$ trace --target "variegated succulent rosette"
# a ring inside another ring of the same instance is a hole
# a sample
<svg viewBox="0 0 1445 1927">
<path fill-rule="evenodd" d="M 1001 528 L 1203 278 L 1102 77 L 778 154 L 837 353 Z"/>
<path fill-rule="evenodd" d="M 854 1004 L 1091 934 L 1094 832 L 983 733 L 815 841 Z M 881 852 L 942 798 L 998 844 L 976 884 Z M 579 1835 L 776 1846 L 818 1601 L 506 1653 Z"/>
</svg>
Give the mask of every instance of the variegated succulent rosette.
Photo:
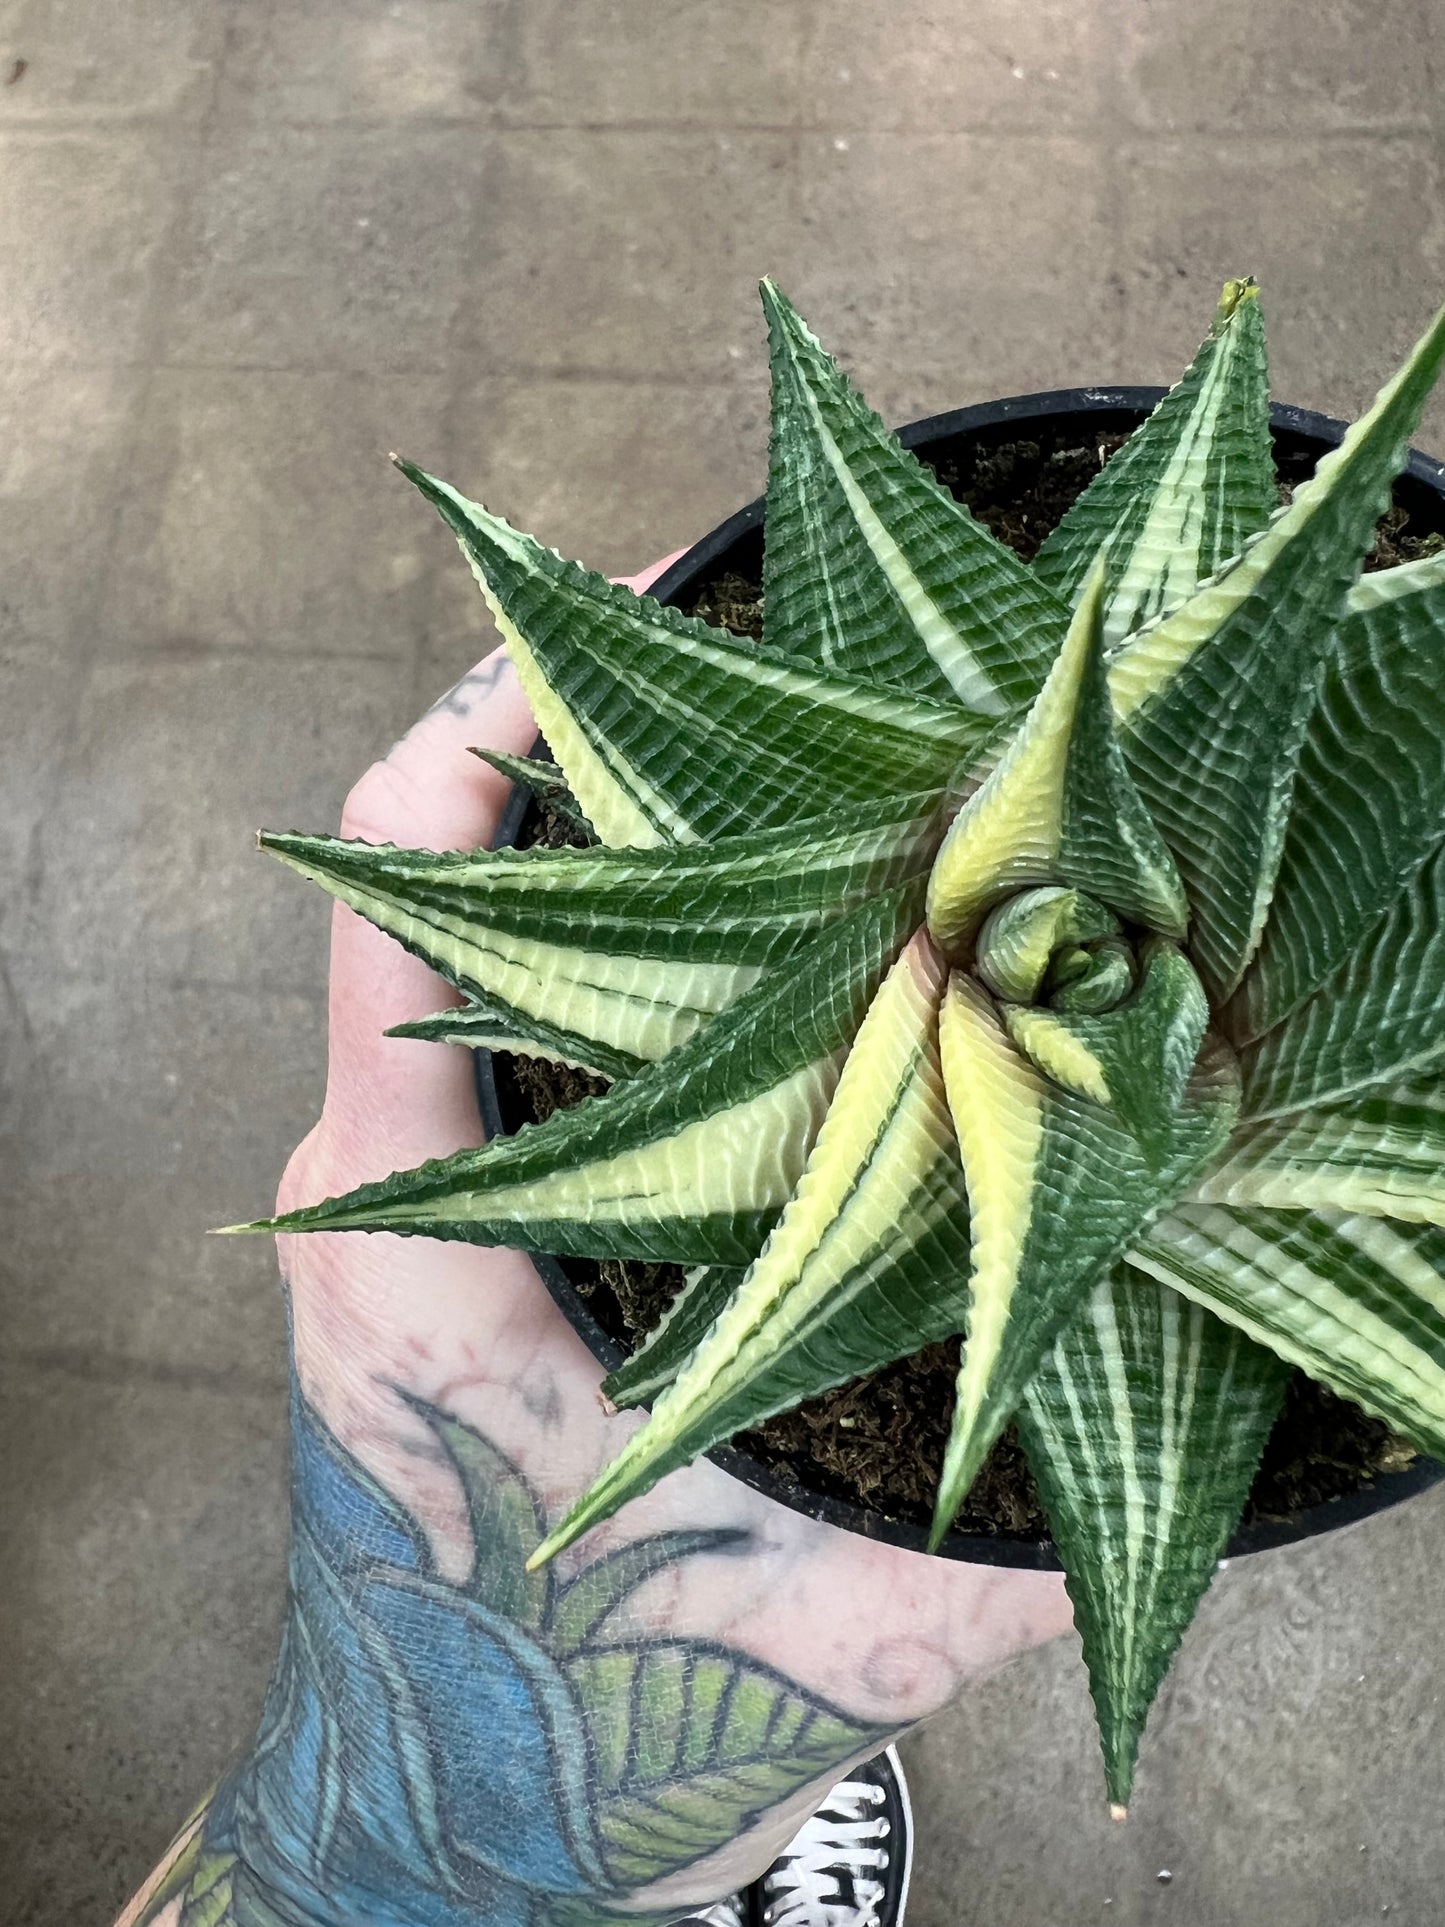
<svg viewBox="0 0 1445 1927">
<path fill-rule="evenodd" d="M 1111 1799 L 1126 1801 L 1146 1711 L 1234 1527 L 1294 1367 L 1441 1455 L 1445 1433 L 1445 555 L 1360 574 L 1445 349 L 1445 314 L 1312 479 L 1279 505 L 1257 287 L 1231 282 L 1194 364 L 1025 563 L 993 537 L 882 427 L 776 288 L 764 284 L 774 391 L 760 648 L 570 564 L 421 470 L 404 471 L 453 528 L 503 633 L 556 765 L 494 758 L 589 827 L 594 846 L 437 855 L 299 835 L 267 835 L 265 846 L 425 959 L 468 1000 L 408 1032 L 595 1070 L 611 1088 L 540 1124 L 273 1221 L 286 1231 L 368 1229 L 694 1268 L 663 1324 L 605 1386 L 616 1405 L 651 1404 L 651 1417 L 538 1550 L 544 1562 L 670 1471 L 766 1417 L 955 1333 L 965 1342 L 933 1537 L 941 1540 L 1000 1430 L 1016 1420 L 1066 1568 L 1098 1711 Z"/>
</svg>

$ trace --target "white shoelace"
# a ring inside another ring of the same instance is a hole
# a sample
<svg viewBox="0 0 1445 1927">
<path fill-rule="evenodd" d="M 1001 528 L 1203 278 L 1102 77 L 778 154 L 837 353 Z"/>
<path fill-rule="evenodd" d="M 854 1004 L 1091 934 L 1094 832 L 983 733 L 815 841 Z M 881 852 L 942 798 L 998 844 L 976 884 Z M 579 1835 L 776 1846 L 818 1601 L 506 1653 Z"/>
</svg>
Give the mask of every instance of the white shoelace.
<svg viewBox="0 0 1445 1927">
<path fill-rule="evenodd" d="M 886 1798 L 883 1788 L 870 1783 L 845 1781 L 834 1788 L 825 1806 L 808 1820 L 764 1882 L 768 1898 L 762 1914 L 767 1927 L 878 1927 L 885 1886 L 870 1873 L 887 1865 L 888 1855 L 880 1843 L 889 1833 L 888 1819 L 876 1810 Z M 853 1901 L 848 1905 L 838 1875 L 842 1868 L 852 1877 Z"/>
</svg>

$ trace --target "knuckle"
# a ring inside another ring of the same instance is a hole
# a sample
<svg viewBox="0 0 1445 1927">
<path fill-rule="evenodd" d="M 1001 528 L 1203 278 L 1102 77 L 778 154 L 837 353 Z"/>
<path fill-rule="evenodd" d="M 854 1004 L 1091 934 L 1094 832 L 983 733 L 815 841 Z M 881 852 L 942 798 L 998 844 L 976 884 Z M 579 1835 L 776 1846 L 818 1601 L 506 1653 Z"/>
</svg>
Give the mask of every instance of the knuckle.
<svg viewBox="0 0 1445 1927">
<path fill-rule="evenodd" d="M 276 1209 L 278 1213 L 285 1213 L 316 1201 L 316 1184 L 319 1166 L 325 1162 L 324 1151 L 323 1124 L 319 1121 L 296 1146 L 287 1162 L 278 1186 Z"/>
<path fill-rule="evenodd" d="M 375 842 L 403 841 L 417 818 L 421 800 L 412 779 L 393 761 L 387 759 L 373 763 L 350 789 L 343 807 L 340 828 L 343 837 Z"/>
</svg>

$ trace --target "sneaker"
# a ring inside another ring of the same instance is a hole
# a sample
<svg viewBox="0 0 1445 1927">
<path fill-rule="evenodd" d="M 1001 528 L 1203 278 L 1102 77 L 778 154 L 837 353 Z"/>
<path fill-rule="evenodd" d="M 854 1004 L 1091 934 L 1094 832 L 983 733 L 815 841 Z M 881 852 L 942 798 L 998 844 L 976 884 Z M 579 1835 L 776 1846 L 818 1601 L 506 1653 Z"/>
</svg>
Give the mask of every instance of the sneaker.
<svg viewBox="0 0 1445 1927">
<path fill-rule="evenodd" d="M 902 1927 L 912 1865 L 913 1824 L 905 1777 L 896 1750 L 890 1747 L 840 1782 L 750 1893 L 757 1927 Z"/>
<path fill-rule="evenodd" d="M 698 1909 L 683 1920 L 675 1923 L 675 1927 L 750 1927 L 747 1894 L 736 1894 L 705 1908 Z"/>
</svg>

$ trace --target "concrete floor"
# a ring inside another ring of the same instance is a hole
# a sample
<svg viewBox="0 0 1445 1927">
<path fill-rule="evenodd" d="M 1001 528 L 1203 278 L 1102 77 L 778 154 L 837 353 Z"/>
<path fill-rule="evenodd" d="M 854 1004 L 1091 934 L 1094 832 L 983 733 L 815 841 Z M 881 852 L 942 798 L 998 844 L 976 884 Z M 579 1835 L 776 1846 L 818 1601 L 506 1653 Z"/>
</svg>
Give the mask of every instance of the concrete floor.
<svg viewBox="0 0 1445 1927">
<path fill-rule="evenodd" d="M 250 851 L 256 823 L 324 828 L 352 776 L 485 646 L 480 606 L 447 538 L 383 462 L 399 446 L 589 563 L 618 571 L 696 537 L 761 483 L 766 399 L 754 282 L 773 272 L 894 419 L 1007 393 L 1093 380 L 1168 380 L 1184 365 L 1224 276 L 1252 269 L 1265 281 L 1279 395 L 1342 413 L 1362 404 L 1445 293 L 1445 8 L 1419 0 L 509 0 L 0 0 L 0 1024 L 3 1028 L 0 1440 L 0 1923 L 102 1923 L 251 1725 L 273 1652 L 283 1565 L 282 1320 L 267 1253 L 202 1231 L 259 1209 L 321 1095 L 325 907 Z M 1061 1647 L 1014 1666 L 916 1743 L 919 1927 L 1065 1927 L 1088 1920 L 1206 1926 L 1439 1922 L 1445 1661 L 1438 1635 L 1445 1493 L 1337 1539 L 1237 1566 L 1219 1581 L 1154 1724 L 1134 1820 L 1121 1831 L 1103 1819 L 1077 1655 Z M 1421 440 L 1445 446 L 1439 402 Z"/>
</svg>

